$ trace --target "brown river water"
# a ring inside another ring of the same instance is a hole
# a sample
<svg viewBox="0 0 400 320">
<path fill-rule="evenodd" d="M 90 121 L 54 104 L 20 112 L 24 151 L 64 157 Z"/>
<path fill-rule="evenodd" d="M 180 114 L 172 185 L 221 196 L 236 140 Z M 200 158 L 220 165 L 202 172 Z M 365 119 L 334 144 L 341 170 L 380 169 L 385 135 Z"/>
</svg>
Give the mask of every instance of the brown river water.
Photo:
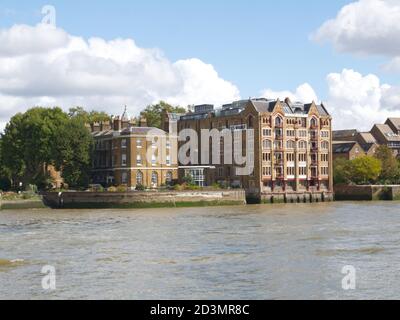
<svg viewBox="0 0 400 320">
<path fill-rule="evenodd" d="M 57 211 L 48 209 L 0 211 L 0 299 L 386 299 L 400 299 L 400 202 L 337 202 L 333 203 L 276 205 L 203 208 L 121 210 L 73 210 Z M 55 271 L 56 290 L 45 290 L 42 286 L 42 268 L 47 265 L 53 266 Z M 343 290 L 342 285 L 342 268 L 348 265 L 355 267 L 355 290 Z"/>
</svg>

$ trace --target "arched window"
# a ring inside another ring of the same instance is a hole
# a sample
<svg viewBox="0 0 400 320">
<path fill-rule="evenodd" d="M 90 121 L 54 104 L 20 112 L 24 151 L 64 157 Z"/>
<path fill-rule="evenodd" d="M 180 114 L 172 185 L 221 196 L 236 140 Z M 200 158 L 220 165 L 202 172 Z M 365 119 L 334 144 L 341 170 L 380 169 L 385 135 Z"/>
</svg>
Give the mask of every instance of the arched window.
<svg viewBox="0 0 400 320">
<path fill-rule="evenodd" d="M 325 150 L 328 150 L 329 148 L 329 142 L 325 141 L 324 140 L 321 144 L 321 148 Z"/>
<path fill-rule="evenodd" d="M 299 149 L 307 149 L 307 142 L 302 140 L 300 141 L 299 142 Z"/>
<path fill-rule="evenodd" d="M 275 119 L 275 126 L 280 127 L 281 127 L 283 123 L 283 119 L 279 116 L 278 115 Z"/>
<path fill-rule="evenodd" d="M 122 184 L 127 184 L 128 182 L 128 174 L 127 172 L 123 172 L 122 175 L 121 180 Z"/>
<path fill-rule="evenodd" d="M 313 128 L 317 127 L 317 119 L 313 117 L 310 122 L 311 127 L 315 127 Z"/>
<path fill-rule="evenodd" d="M 171 171 L 168 171 L 166 174 L 166 183 L 169 184 L 171 183 L 173 179 L 173 175 Z"/>
<path fill-rule="evenodd" d="M 157 187 L 158 185 L 158 173 L 154 171 L 153 173 L 152 171 L 151 181 L 152 183 L 152 187 Z"/>
<path fill-rule="evenodd" d="M 136 184 L 139 185 L 143 185 L 143 173 L 140 171 L 138 171 L 136 175 Z"/>
<path fill-rule="evenodd" d="M 270 149 L 272 148 L 272 144 L 271 140 L 266 139 L 264 140 L 263 141 L 263 149 Z"/>
<path fill-rule="evenodd" d="M 291 140 L 288 140 L 286 144 L 288 149 L 295 149 L 295 145 L 296 145 L 295 141 Z"/>
</svg>

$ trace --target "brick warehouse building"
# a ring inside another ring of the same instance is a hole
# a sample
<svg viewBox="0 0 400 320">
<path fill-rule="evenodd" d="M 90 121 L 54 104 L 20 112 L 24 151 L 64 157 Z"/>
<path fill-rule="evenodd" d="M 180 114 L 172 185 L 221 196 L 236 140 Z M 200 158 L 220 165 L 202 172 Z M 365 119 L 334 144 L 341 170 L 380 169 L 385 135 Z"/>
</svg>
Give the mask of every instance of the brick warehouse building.
<svg viewBox="0 0 400 320">
<path fill-rule="evenodd" d="M 254 130 L 254 161 L 254 170 L 252 174 L 245 176 L 236 176 L 235 166 L 222 164 L 212 165 L 201 163 L 201 153 L 198 154 L 198 162 L 180 167 L 180 177 L 190 174 L 195 177 L 195 181 L 201 185 L 208 185 L 217 182 L 233 187 L 240 187 L 245 188 L 248 196 L 257 198 L 267 202 L 272 201 L 302 201 L 310 196 L 315 199 L 332 198 L 333 190 L 332 131 L 332 119 L 323 104 L 319 105 L 313 102 L 309 104 L 293 103 L 288 99 L 284 100 L 251 99 L 236 102 L 226 105 L 216 111 L 212 105 L 196 106 L 193 111 L 185 115 L 174 115 L 163 113 L 164 130 L 168 130 L 168 123 L 172 120 L 177 122 L 178 130 L 189 129 L 195 130 L 200 138 L 202 129 L 229 129 L 235 132 L 250 129 Z M 246 153 L 245 147 L 246 143 L 242 143 L 242 154 Z M 199 138 L 199 151 L 202 146 Z M 221 146 L 222 151 L 224 143 L 222 139 Z"/>
<path fill-rule="evenodd" d="M 101 184 L 105 186 L 116 185 L 125 185 L 132 189 L 139 185 L 142 185 L 148 188 L 156 188 L 164 184 L 167 184 L 178 179 L 178 170 L 176 158 L 177 152 L 177 136 L 167 136 L 165 131 L 155 128 L 150 128 L 146 126 L 146 120 L 142 118 L 138 125 L 135 119 L 129 119 L 125 110 L 124 114 L 120 117 L 116 117 L 110 122 L 95 123 L 90 128 L 95 141 L 93 162 L 92 169 L 92 182 L 96 184 Z"/>
</svg>

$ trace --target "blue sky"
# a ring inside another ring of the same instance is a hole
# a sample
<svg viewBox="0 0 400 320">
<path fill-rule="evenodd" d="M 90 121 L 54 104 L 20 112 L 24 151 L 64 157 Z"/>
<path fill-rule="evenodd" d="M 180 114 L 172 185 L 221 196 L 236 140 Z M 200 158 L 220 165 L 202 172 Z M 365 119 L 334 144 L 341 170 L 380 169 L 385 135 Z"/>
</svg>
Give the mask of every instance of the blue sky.
<svg viewBox="0 0 400 320">
<path fill-rule="evenodd" d="M 340 8 L 351 1 L 346 0 L 322 1 L 318 0 L 244 1 L 239 0 L 227 1 L 204 0 L 198 1 L 168 0 L 130 1 L 123 0 L 105 1 L 86 0 L 82 1 L 55 1 L 22 0 L 18 1 L 2 0 L 0 7 L 1 16 L 0 24 L 2 28 L 11 26 L 16 23 L 35 24 L 41 21 L 40 9 L 46 4 L 54 5 L 57 10 L 57 25 L 73 35 L 78 35 L 86 38 L 97 36 L 110 40 L 118 37 L 133 38 L 140 47 L 151 48 L 156 47 L 161 49 L 171 61 L 195 57 L 213 65 L 221 77 L 234 83 L 240 90 L 242 97 L 256 96 L 266 87 L 276 90 L 293 90 L 299 85 L 305 82 L 309 82 L 321 98 L 327 97 L 325 76 L 331 72 L 339 72 L 344 68 L 353 68 L 365 74 L 371 72 L 380 75 L 383 80 L 392 80 L 392 75 L 380 72 L 379 67 L 382 63 L 379 58 L 355 58 L 348 54 L 337 54 L 329 45 L 325 46 L 315 43 L 308 38 L 324 21 L 335 17 Z"/>
<path fill-rule="evenodd" d="M 22 111 L 32 105 L 58 104 L 66 108 L 78 104 L 115 113 L 125 103 L 135 114 L 145 105 L 161 99 L 177 104 L 222 103 L 232 99 L 254 97 L 262 95 L 275 98 L 285 95 L 301 100 L 309 100 L 314 97 L 329 104 L 329 110 L 338 119 L 347 121 L 337 121 L 337 127 L 345 127 L 356 124 L 365 128 L 387 116 L 400 116 L 400 53 L 395 44 L 400 42 L 400 4 L 392 0 L 288 0 L 274 1 L 262 0 L 203 1 L 163 0 L 133 1 L 122 0 L 106 1 L 83 0 L 77 1 L 1 0 L 0 8 L 0 63 L 8 64 L 3 70 L 0 65 L 0 128 L 15 110 Z M 16 25 L 36 26 L 42 19 L 41 9 L 45 5 L 54 5 L 57 15 L 57 28 L 66 33 L 47 33 L 41 29 L 12 29 Z M 87 46 L 72 47 L 71 36 L 79 37 Z M 89 40 L 92 36 L 104 39 L 105 44 L 93 46 Z M 318 43 L 310 39 L 311 34 L 321 30 Z M 111 41 L 118 38 L 133 39 L 135 43 Z M 56 65 L 52 62 L 55 53 L 64 64 Z M 162 60 L 150 48 L 158 48 L 164 55 Z M 125 50 L 131 59 L 119 61 Z M 125 88 L 124 79 L 128 79 L 133 85 Z M 44 80 L 42 70 L 48 71 Z M 65 48 L 61 55 L 57 48 Z M 114 87 L 107 85 L 115 80 Z M 144 51 L 136 58 L 138 50 Z M 113 54 L 105 57 L 105 51 Z"/>
</svg>

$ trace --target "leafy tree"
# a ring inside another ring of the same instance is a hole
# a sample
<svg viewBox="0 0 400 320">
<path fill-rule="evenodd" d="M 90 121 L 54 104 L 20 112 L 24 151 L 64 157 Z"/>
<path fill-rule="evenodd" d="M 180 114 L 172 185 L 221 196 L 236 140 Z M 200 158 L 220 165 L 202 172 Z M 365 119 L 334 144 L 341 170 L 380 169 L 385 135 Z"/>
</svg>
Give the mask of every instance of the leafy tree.
<svg viewBox="0 0 400 320">
<path fill-rule="evenodd" d="M 61 170 L 61 175 L 65 182 L 71 187 L 86 187 L 89 183 L 89 174 L 91 166 L 91 158 L 93 146 L 93 139 L 91 135 L 84 125 L 83 119 L 75 118 L 71 118 L 60 130 L 56 140 L 57 150 L 55 163 L 58 170 Z"/>
<path fill-rule="evenodd" d="M 68 114 L 70 118 L 74 118 L 79 119 L 85 123 L 92 124 L 95 122 L 99 122 L 106 121 L 110 120 L 110 116 L 106 113 L 92 110 L 93 111 L 88 112 L 81 107 L 75 107 L 69 109 L 69 113 Z"/>
<path fill-rule="evenodd" d="M 337 184 L 342 184 L 351 182 L 350 178 L 351 176 L 351 169 L 352 171 L 351 161 L 348 160 L 344 158 L 341 157 L 334 160 L 334 168 L 333 172 L 334 176 L 334 183 Z"/>
<path fill-rule="evenodd" d="M 21 181 L 26 186 L 30 184 L 35 184 L 41 189 L 47 188 L 52 181 L 47 169 L 49 165 L 53 165 L 60 170 L 65 181 L 72 186 L 86 185 L 91 162 L 92 138 L 85 126 L 85 117 L 81 115 L 79 110 L 69 116 L 59 108 L 47 108 L 35 107 L 24 113 L 20 113 L 11 118 L 1 138 L 1 165 L 3 172 L 12 182 L 15 189 Z"/>
<path fill-rule="evenodd" d="M 399 173 L 399 164 L 391 149 L 385 145 L 382 145 L 377 148 L 376 152 L 375 157 L 381 161 L 382 165 L 382 169 L 381 173 L 379 177 L 381 181 L 386 182 L 393 183 L 397 180 Z"/>
<path fill-rule="evenodd" d="M 152 127 L 161 128 L 162 125 L 161 120 L 161 115 L 163 110 L 166 110 L 167 112 L 176 113 L 185 113 L 187 109 L 177 106 L 173 106 L 161 100 L 158 104 L 150 105 L 146 107 L 146 109 L 140 114 L 146 118 L 148 127 Z"/>
<path fill-rule="evenodd" d="M 374 183 L 378 178 L 382 170 L 382 166 L 381 161 L 373 157 L 363 156 L 364 157 L 357 158 L 351 161 L 350 172 L 350 180 L 357 184 L 370 183 Z"/>
</svg>

